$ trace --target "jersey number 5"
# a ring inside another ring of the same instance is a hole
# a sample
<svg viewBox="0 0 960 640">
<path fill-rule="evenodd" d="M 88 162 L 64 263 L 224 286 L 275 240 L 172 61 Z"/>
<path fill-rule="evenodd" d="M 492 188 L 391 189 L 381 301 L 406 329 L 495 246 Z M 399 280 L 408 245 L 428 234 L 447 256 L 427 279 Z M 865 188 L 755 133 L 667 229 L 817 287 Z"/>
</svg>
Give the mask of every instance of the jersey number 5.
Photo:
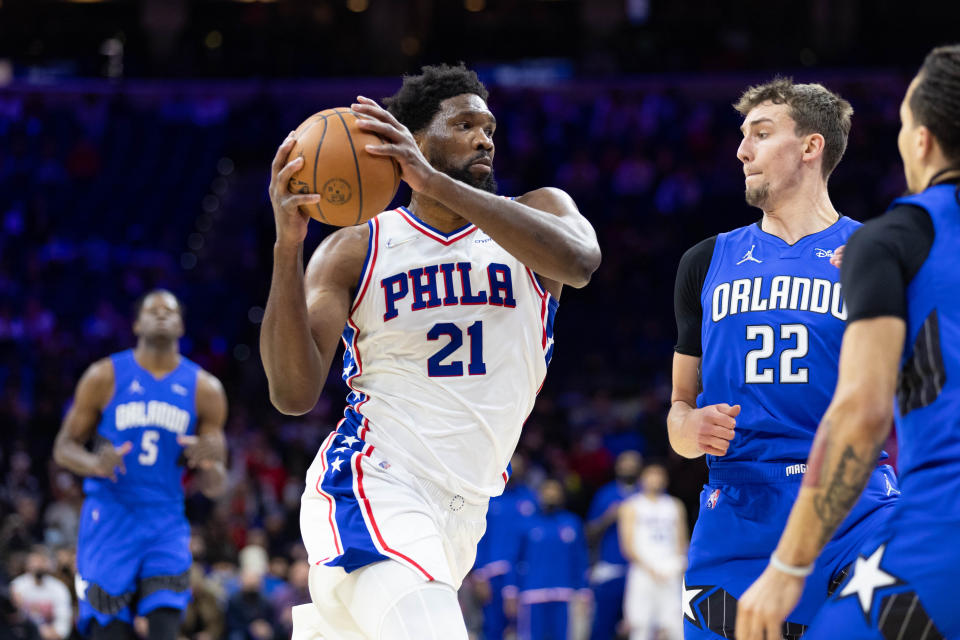
<svg viewBox="0 0 960 640">
<path fill-rule="evenodd" d="M 158 452 L 157 442 L 160 436 L 160 432 L 153 430 L 148 430 L 143 433 L 141 444 L 142 453 L 138 457 L 138 462 L 144 466 L 150 466 L 156 463 Z"/>
<path fill-rule="evenodd" d="M 460 348 L 463 344 L 463 332 L 455 323 L 444 322 L 436 324 L 427 332 L 427 339 L 432 341 L 437 340 L 442 336 L 448 336 L 451 340 L 427 360 L 428 376 L 433 377 L 448 377 L 463 376 L 463 362 L 459 360 L 447 363 L 442 362 Z M 486 373 L 486 368 L 483 359 L 483 346 L 482 321 L 476 321 L 467 328 L 470 345 L 470 361 L 468 365 L 468 374 L 473 375 L 482 375 Z"/>
<path fill-rule="evenodd" d="M 775 349 L 775 331 L 771 325 L 747 325 L 746 330 L 746 340 L 751 341 L 760 340 L 760 347 L 751 350 L 746 354 L 745 371 L 745 383 L 775 383 L 774 367 L 759 369 L 759 361 L 773 356 Z M 795 372 L 793 360 L 807 355 L 809 348 L 808 330 L 804 324 L 782 324 L 780 328 L 780 339 L 785 341 L 796 337 L 796 347 L 783 349 L 780 354 L 779 365 L 779 383 L 807 383 L 809 379 L 809 368 L 800 366 Z"/>
</svg>

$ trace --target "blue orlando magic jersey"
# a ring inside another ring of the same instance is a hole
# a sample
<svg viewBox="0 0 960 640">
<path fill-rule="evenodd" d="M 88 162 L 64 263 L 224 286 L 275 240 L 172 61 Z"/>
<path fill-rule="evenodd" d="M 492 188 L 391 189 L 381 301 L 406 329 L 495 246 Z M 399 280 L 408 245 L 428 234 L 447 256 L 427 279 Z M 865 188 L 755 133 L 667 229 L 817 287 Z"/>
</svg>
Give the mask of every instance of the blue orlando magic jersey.
<svg viewBox="0 0 960 640">
<path fill-rule="evenodd" d="M 85 478 L 84 489 L 86 495 L 132 503 L 158 503 L 183 504 L 182 480 L 184 469 L 179 462 L 183 448 L 177 441 L 178 435 L 193 435 L 196 428 L 196 406 L 195 393 L 199 366 L 184 357 L 175 370 L 159 379 L 136 363 L 132 349 L 111 355 L 115 378 L 114 395 L 104 411 L 96 433 L 98 445 L 106 441 L 116 447 L 130 441 L 133 447 L 124 459 L 126 474 L 118 474 L 116 483 L 107 478 Z"/>
<path fill-rule="evenodd" d="M 899 466 L 902 490 L 899 517 L 915 518 L 919 513 L 942 520 L 956 520 L 960 513 L 957 498 L 960 493 L 960 350 L 960 263 L 960 204 L 957 184 L 945 184 L 932 187 L 918 194 L 898 199 L 892 205 L 907 204 L 921 207 L 928 212 L 934 226 L 934 241 L 926 260 L 907 288 L 908 325 L 897 393 L 897 421 L 899 445 Z"/>
<path fill-rule="evenodd" d="M 838 358 L 847 312 L 841 294 L 840 271 L 828 262 L 835 250 L 861 225 L 842 215 L 838 221 L 823 231 L 804 237 L 792 245 L 753 224 L 718 236 L 701 293 L 702 312 L 702 391 L 697 399 L 698 407 L 721 403 L 741 406 L 734 438 L 725 457 L 706 456 L 709 466 L 736 461 L 806 461 L 816 428 L 831 399 L 836 384 Z"/>
</svg>

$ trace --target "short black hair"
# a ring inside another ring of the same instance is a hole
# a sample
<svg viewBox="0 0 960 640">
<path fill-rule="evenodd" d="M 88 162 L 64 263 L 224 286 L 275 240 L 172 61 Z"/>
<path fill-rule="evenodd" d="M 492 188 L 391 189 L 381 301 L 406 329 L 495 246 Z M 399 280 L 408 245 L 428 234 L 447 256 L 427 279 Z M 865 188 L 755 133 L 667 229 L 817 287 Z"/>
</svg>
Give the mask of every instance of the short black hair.
<svg viewBox="0 0 960 640">
<path fill-rule="evenodd" d="M 819 132 L 824 138 L 825 143 L 822 159 L 822 175 L 826 180 L 839 163 L 847 147 L 853 109 L 849 102 L 819 83 L 797 84 L 791 78 L 778 76 L 771 81 L 761 85 L 749 87 L 733 107 L 744 117 L 755 107 L 767 101 L 777 104 L 786 104 L 790 110 L 790 115 L 796 124 L 795 130 L 798 137 Z"/>
<path fill-rule="evenodd" d="M 487 101 L 489 93 L 474 71 L 467 68 L 463 63 L 453 66 L 445 64 L 423 66 L 419 75 L 404 76 L 401 88 L 392 96 L 382 99 L 386 109 L 414 134 L 427 127 L 438 111 L 443 100 L 463 94 L 474 94 Z"/>
<path fill-rule="evenodd" d="M 134 304 L 133 311 L 133 318 L 135 322 L 138 319 L 147 298 L 156 294 L 167 294 L 171 296 L 176 300 L 179 313 L 183 320 L 185 316 L 185 310 L 182 302 L 178 296 L 169 290 L 164 288 L 156 288 L 151 290 L 150 290 L 138 297 Z"/>
<path fill-rule="evenodd" d="M 909 106 L 917 124 L 927 127 L 938 142 L 946 158 L 954 163 L 960 162 L 960 44 L 936 47 L 926 57 L 918 75 L 919 79 L 909 102 Z"/>
</svg>

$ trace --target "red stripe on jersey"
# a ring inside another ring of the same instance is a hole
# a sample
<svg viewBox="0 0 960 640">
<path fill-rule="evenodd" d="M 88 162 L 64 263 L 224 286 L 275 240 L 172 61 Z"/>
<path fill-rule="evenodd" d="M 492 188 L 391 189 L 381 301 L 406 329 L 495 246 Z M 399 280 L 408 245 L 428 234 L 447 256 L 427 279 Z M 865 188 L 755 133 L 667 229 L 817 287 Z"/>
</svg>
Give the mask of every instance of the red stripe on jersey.
<svg viewBox="0 0 960 640">
<path fill-rule="evenodd" d="M 338 530 L 333 515 L 333 501 L 332 497 L 321 489 L 321 484 L 326 474 L 327 467 L 326 462 L 326 453 L 338 432 L 334 431 L 329 435 L 320 452 L 321 460 L 321 473 L 316 484 L 316 491 L 328 501 L 328 519 L 334 538 L 335 546 L 338 555 L 343 553 Z"/>
<path fill-rule="evenodd" d="M 388 546 L 383 538 L 373 515 L 371 505 L 365 494 L 363 487 L 363 474 L 361 464 L 362 457 L 371 455 L 373 447 L 371 447 L 361 455 L 355 456 L 355 466 L 357 474 L 357 483 L 359 498 L 363 503 L 373 529 L 379 543 L 383 550 L 402 559 L 417 569 L 430 581 L 434 581 L 434 578 L 417 563 L 405 555 L 396 551 Z"/>
</svg>

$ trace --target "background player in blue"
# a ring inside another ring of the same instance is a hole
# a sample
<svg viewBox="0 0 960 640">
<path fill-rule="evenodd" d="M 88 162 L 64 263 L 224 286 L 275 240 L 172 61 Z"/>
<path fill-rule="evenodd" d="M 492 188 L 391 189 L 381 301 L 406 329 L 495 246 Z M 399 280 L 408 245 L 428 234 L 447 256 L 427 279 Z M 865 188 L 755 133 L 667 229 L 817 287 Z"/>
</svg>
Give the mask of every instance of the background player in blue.
<svg viewBox="0 0 960 640">
<path fill-rule="evenodd" d="M 159 290 L 148 293 L 138 305 L 133 329 L 138 339 L 136 347 L 95 362 L 84 372 L 53 448 L 56 463 L 86 478 L 77 549 L 77 592 L 79 603 L 78 629 L 95 640 L 110 640 L 132 637 L 131 621 L 135 615 L 147 616 L 150 640 L 167 640 L 176 638 L 182 611 L 189 601 L 190 531 L 184 512 L 182 481 L 185 464 L 198 470 L 203 493 L 212 498 L 222 492 L 226 481 L 223 427 L 226 417 L 226 397 L 219 380 L 179 354 L 178 340 L 183 334 L 182 308 L 176 297 L 168 291 Z M 93 452 L 84 446 L 93 440 Z"/>
<path fill-rule="evenodd" d="M 519 531 L 519 552 L 514 570 L 509 575 L 507 592 L 508 608 L 515 609 L 517 618 L 517 635 L 520 640 L 568 640 L 568 624 L 572 615 L 571 607 L 590 600 L 590 592 L 587 588 L 586 575 L 588 567 L 587 547 L 581 519 L 576 515 L 564 509 L 565 498 L 563 488 L 558 480 L 548 479 L 541 484 L 539 491 L 540 510 L 537 514 L 526 520 L 524 530 Z"/>
<path fill-rule="evenodd" d="M 526 459 L 521 455 L 515 454 L 511 460 L 512 473 L 502 495 L 491 498 L 486 516 L 487 529 L 478 544 L 474 575 L 483 594 L 483 639 L 496 640 L 504 637 L 509 623 L 504 610 L 503 590 L 510 572 L 515 568 L 522 533 L 527 530 L 526 521 L 536 513 L 538 499 L 534 491 L 525 484 Z"/>
<path fill-rule="evenodd" d="M 699 516 L 693 532 L 683 591 L 684 634 L 688 638 L 732 637 L 737 599 L 765 567 L 798 490 L 816 427 L 835 387 L 837 361 L 846 314 L 837 270 L 828 259 L 859 225 L 837 213 L 827 192 L 827 179 L 845 151 L 852 112 L 850 104 L 822 86 L 779 79 L 747 90 L 735 106 L 744 117 L 738 157 L 744 166 L 746 202 L 764 210 L 760 222 L 703 241 L 685 254 L 678 269 L 675 302 L 679 336 L 674 362 L 672 407 L 668 417 L 670 443 L 679 454 L 691 458 L 706 454 L 710 478 L 701 495 Z M 866 537 L 885 517 L 896 496 L 896 479 L 886 465 L 875 471 L 869 490 L 837 535 L 782 632 L 788 637 L 799 637 Z"/>
<path fill-rule="evenodd" d="M 822 546 L 850 510 L 871 475 L 876 457 L 891 428 L 895 396 L 903 494 L 887 523 L 863 545 L 851 575 L 822 610 L 808 631 L 807 638 L 935 640 L 960 637 L 960 618 L 956 606 L 956 574 L 960 565 L 960 472 L 960 300 L 960 90 L 960 45 L 933 49 L 909 87 L 900 109 L 901 123 L 898 145 L 911 195 L 895 200 L 889 212 L 867 224 L 851 238 L 844 254 L 842 275 L 851 315 L 844 335 L 837 389 L 818 430 L 808 464 L 808 474 L 776 551 L 776 560 L 742 598 L 736 636 L 742 640 L 770 639 L 797 601 L 810 565 L 819 565 Z"/>
<path fill-rule="evenodd" d="M 623 605 L 628 564 L 622 553 L 617 523 L 621 503 L 638 491 L 638 480 L 642 464 L 640 453 L 626 450 L 618 456 L 615 463 L 615 480 L 600 488 L 591 502 L 587 515 L 586 531 L 591 542 L 599 540 L 598 557 L 590 572 L 590 584 L 594 600 L 594 613 L 591 625 L 591 640 L 610 640 L 615 637 L 618 624 L 623 617 Z"/>
</svg>

